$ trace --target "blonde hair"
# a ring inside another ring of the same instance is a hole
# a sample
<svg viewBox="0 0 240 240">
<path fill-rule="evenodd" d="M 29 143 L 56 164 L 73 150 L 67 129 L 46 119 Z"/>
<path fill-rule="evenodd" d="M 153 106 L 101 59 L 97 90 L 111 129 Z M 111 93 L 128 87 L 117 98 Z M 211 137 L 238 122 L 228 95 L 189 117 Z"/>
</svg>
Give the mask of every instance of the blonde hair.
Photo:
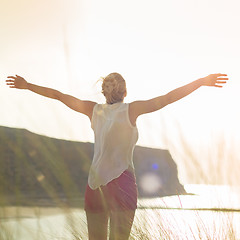
<svg viewBox="0 0 240 240">
<path fill-rule="evenodd" d="M 109 104 L 117 103 L 118 102 L 122 102 L 124 98 L 126 95 L 126 83 L 123 77 L 118 73 L 110 73 L 109 75 L 104 78 L 103 79 L 102 88 L 102 92 L 106 99 L 106 102 Z"/>
</svg>

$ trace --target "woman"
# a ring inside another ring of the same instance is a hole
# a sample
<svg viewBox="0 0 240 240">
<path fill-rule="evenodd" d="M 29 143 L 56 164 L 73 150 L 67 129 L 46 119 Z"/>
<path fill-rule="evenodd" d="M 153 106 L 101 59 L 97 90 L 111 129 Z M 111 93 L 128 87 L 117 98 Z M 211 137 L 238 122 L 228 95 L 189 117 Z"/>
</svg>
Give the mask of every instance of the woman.
<svg viewBox="0 0 240 240">
<path fill-rule="evenodd" d="M 89 174 L 88 183 L 85 194 L 85 208 L 88 224 L 89 240 L 102 240 L 107 239 L 108 221 L 110 218 L 110 239 L 118 240 L 124 240 L 129 238 L 137 204 L 137 189 L 132 158 L 133 150 L 138 138 L 138 133 L 136 125 L 136 120 L 140 115 L 156 111 L 190 94 L 201 86 L 209 86 L 220 87 L 228 81 L 227 74 L 212 74 L 176 89 L 162 96 L 143 101 L 135 101 L 128 104 L 123 103 L 127 93 L 126 85 L 125 81 L 121 75 L 117 73 L 111 73 L 107 77 L 103 78 L 102 91 L 106 99 L 106 104 L 97 104 L 96 102 L 80 100 L 72 96 L 64 94 L 56 90 L 39 86 L 29 83 L 23 78 L 17 75 L 8 77 L 7 84 L 10 88 L 27 89 L 40 95 L 58 100 L 62 102 L 72 109 L 88 116 L 95 136 L 94 155 Z"/>
</svg>

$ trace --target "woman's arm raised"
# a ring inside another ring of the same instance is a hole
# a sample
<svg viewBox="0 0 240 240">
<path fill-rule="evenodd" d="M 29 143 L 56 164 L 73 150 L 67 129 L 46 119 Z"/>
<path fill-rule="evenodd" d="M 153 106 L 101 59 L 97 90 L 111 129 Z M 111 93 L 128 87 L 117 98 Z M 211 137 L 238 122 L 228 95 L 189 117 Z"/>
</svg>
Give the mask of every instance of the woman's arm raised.
<svg viewBox="0 0 240 240">
<path fill-rule="evenodd" d="M 165 95 L 161 96 L 151 99 L 143 101 L 137 101 L 130 103 L 129 109 L 129 113 L 130 121 L 131 121 L 134 126 L 137 118 L 137 117 L 143 114 L 153 112 L 158 110 L 166 106 L 167 105 L 177 101 L 184 97 L 188 95 L 199 88 L 201 86 L 206 86 L 221 87 L 223 86 L 221 85 L 226 83 L 228 79 L 226 74 L 222 74 L 218 73 L 220 74 L 211 74 L 206 77 L 202 78 L 201 78 L 186 85 L 178 88 L 170 92 Z"/>
<path fill-rule="evenodd" d="M 48 88 L 29 83 L 23 78 L 17 75 L 15 76 L 17 77 L 11 76 L 7 77 L 9 78 L 6 82 L 9 87 L 12 88 L 22 89 L 26 89 L 43 96 L 61 101 L 62 102 L 70 108 L 76 111 L 86 115 L 91 119 L 92 115 L 93 108 L 96 103 L 91 101 L 84 101 L 69 95 L 61 93 L 61 92 L 54 89 Z"/>
</svg>

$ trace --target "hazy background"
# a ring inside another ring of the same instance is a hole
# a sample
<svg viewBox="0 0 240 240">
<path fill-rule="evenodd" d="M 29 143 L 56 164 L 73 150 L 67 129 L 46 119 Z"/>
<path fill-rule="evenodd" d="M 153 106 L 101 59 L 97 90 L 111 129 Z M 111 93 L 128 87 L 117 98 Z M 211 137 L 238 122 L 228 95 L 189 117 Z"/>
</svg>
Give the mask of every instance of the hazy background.
<svg viewBox="0 0 240 240">
<path fill-rule="evenodd" d="M 116 71 L 122 74 L 127 82 L 128 94 L 126 102 L 158 96 L 184 84 L 211 73 L 228 73 L 230 82 L 223 89 L 203 87 L 184 99 L 155 113 L 140 117 L 137 123 L 140 135 L 138 145 L 169 149 L 180 169 L 180 175 L 184 181 L 184 170 L 181 165 L 195 158 L 203 165 L 209 166 L 209 160 L 217 159 L 217 164 L 225 164 L 230 172 L 234 166 L 229 160 L 239 161 L 238 152 L 240 140 L 240 93 L 240 82 L 238 72 L 240 60 L 240 14 L 240 2 L 236 0 L 147 0 L 100 0 L 41 0 L 0 0 L 0 125 L 27 129 L 33 132 L 53 137 L 72 140 L 93 142 L 93 136 L 88 118 L 65 107 L 62 103 L 36 95 L 25 90 L 9 89 L 5 84 L 6 76 L 18 74 L 34 84 L 50 87 L 83 99 L 88 99 L 102 103 L 104 99 L 101 94 L 101 84 L 96 82 L 100 77 Z M 211 167 L 215 166 L 213 161 Z"/>
</svg>

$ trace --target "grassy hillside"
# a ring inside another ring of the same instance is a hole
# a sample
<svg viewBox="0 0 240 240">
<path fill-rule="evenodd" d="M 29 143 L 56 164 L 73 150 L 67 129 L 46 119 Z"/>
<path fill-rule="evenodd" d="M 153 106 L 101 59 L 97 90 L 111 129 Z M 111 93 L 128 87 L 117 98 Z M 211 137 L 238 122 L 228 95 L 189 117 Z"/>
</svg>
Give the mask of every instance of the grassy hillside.
<svg viewBox="0 0 240 240">
<path fill-rule="evenodd" d="M 49 204 L 50 200 L 51 204 L 62 203 L 68 203 L 73 204 L 73 199 L 83 198 L 89 170 L 93 155 L 93 144 L 80 142 L 61 140 L 35 134 L 23 129 L 19 129 L 4 127 L 0 127 L 0 188 L 1 204 L 14 204 L 29 205 L 44 204 L 44 200 Z M 134 153 L 134 161 L 138 186 L 139 186 L 139 197 L 149 197 L 171 195 L 176 193 L 180 194 L 185 192 L 183 186 L 179 183 L 177 173 L 177 167 L 170 155 L 168 151 L 164 150 L 147 148 L 137 146 Z M 146 191 L 143 187 L 142 180 L 144 176 L 157 176 L 161 183 L 157 189 L 153 192 Z"/>
</svg>

